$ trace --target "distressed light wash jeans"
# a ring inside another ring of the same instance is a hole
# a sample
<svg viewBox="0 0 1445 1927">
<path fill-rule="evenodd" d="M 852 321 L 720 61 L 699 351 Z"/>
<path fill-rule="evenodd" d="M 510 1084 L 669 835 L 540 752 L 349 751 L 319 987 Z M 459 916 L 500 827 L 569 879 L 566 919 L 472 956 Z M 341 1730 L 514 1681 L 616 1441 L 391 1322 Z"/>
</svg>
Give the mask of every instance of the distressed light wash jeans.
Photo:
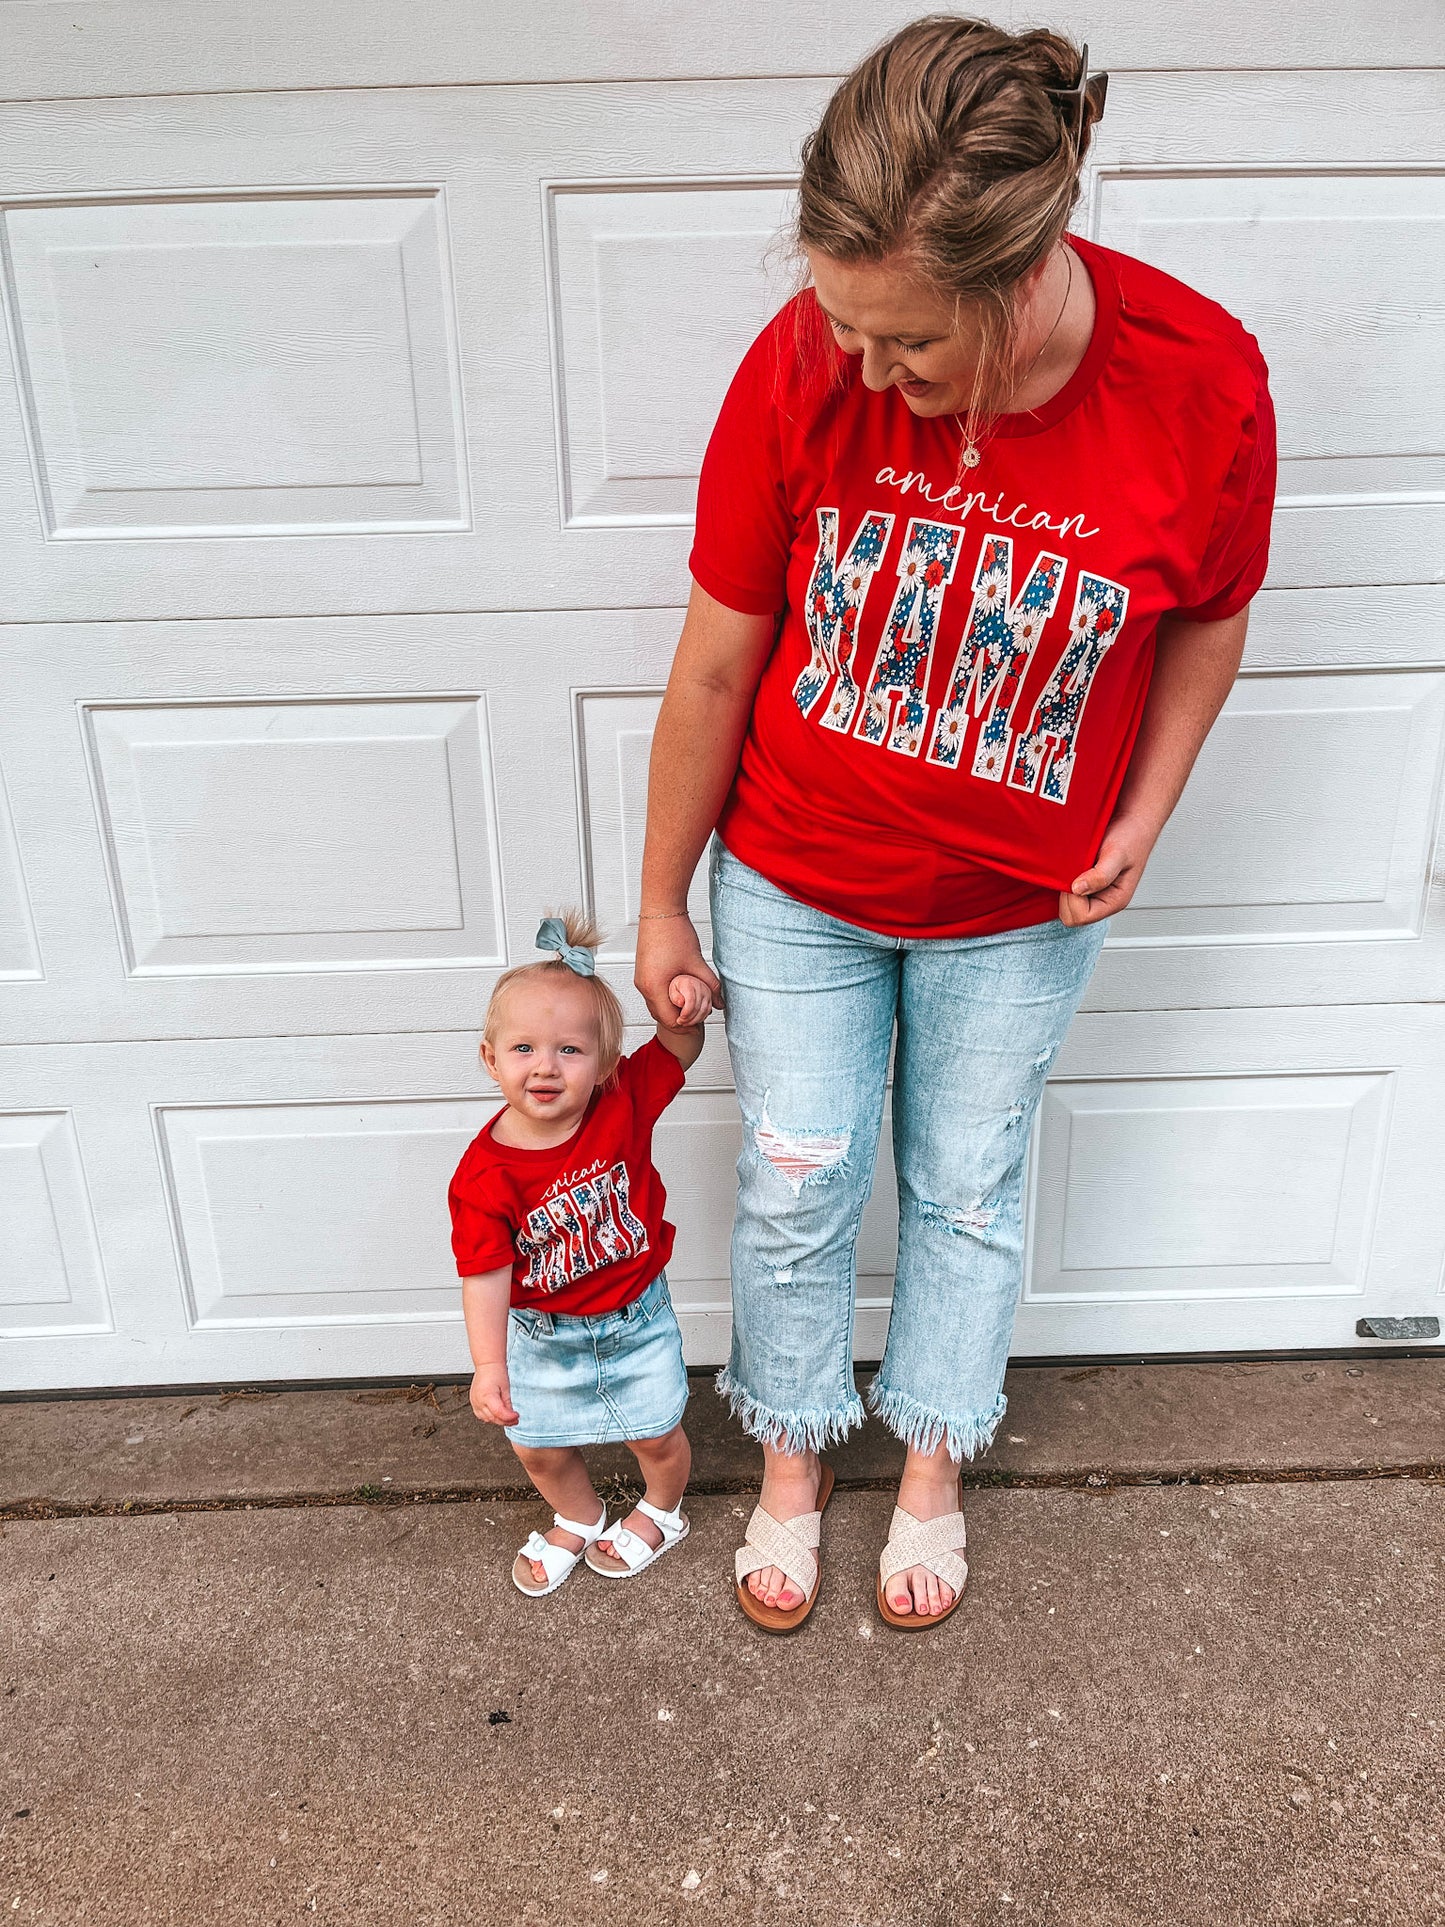
<svg viewBox="0 0 1445 1927">
<path fill-rule="evenodd" d="M 714 963 L 724 985 L 726 1033 L 745 1128 L 732 1248 L 733 1330 L 731 1357 L 717 1384 L 752 1437 L 790 1452 L 822 1448 L 864 1420 L 852 1366 L 855 1243 L 872 1184 L 892 1039 L 896 1028 L 892 1125 L 900 1209 L 898 1266 L 885 1356 L 867 1397 L 872 1410 L 906 1443 L 960 1460 L 986 1450 L 1006 1407 L 1001 1389 L 1022 1275 L 1022 1192 L 1030 1130 L 1048 1071 L 1103 946 L 1104 923 L 1070 929 L 1057 920 L 991 936 L 911 940 L 873 933 L 802 904 L 736 858 L 715 839 L 710 860 Z"/>
</svg>

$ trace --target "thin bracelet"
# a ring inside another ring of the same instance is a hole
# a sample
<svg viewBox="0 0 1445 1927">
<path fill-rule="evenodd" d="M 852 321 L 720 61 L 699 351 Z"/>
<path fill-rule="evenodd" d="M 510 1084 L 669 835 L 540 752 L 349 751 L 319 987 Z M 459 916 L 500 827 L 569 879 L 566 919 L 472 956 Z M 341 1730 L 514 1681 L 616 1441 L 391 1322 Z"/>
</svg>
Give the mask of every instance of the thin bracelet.
<svg viewBox="0 0 1445 1927">
<path fill-rule="evenodd" d="M 636 921 L 651 920 L 663 920 L 690 916 L 690 911 L 684 909 L 680 911 L 648 913 L 640 913 Z"/>
</svg>

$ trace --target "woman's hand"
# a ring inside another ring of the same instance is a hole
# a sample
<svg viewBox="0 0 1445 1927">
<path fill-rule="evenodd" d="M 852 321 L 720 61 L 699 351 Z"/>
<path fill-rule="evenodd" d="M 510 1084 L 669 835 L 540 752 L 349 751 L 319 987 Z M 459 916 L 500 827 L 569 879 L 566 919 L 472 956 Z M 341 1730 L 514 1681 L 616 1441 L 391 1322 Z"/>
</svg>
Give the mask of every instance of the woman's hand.
<svg viewBox="0 0 1445 1927">
<path fill-rule="evenodd" d="M 690 1028 L 699 1019 L 691 1018 L 672 1001 L 671 985 L 678 976 L 699 979 L 709 992 L 713 1007 L 722 1008 L 721 982 L 705 961 L 693 923 L 687 915 L 673 917 L 646 917 L 639 921 L 634 981 L 658 1027 L 672 1030 Z"/>
<path fill-rule="evenodd" d="M 1155 641 L 1154 663 L 1142 721 L 1114 817 L 1105 832 L 1097 859 L 1060 897 L 1060 920 L 1071 927 L 1097 922 L 1126 908 L 1135 892 L 1160 831 L 1174 809 L 1202 745 L 1232 685 L 1242 660 L 1249 615 L 1248 606 L 1234 615 L 1202 624 L 1171 616 L 1162 619 Z"/>
<path fill-rule="evenodd" d="M 1118 913 L 1128 905 L 1141 879 L 1158 834 L 1129 819 L 1117 816 L 1106 830 L 1095 863 L 1075 880 L 1071 889 L 1060 893 L 1059 919 L 1069 928 L 1090 924 Z"/>
<path fill-rule="evenodd" d="M 480 1365 L 476 1368 L 470 1390 L 470 1401 L 473 1412 L 483 1422 L 506 1426 L 517 1425 L 519 1417 L 510 1400 L 509 1378 L 505 1363 L 499 1362 Z"/>
</svg>

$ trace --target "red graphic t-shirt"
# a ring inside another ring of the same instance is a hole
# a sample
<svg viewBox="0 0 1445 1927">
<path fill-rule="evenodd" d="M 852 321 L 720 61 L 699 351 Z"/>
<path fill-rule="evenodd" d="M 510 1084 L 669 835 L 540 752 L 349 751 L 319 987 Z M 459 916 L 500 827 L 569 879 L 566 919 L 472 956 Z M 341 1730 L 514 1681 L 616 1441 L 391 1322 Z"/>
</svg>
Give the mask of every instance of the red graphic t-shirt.
<svg viewBox="0 0 1445 1927">
<path fill-rule="evenodd" d="M 1274 424 L 1265 366 L 1254 339 L 1218 305 L 1142 262 L 1070 237 L 1093 282 L 1098 312 L 1088 352 L 1063 389 L 1031 414 L 1001 419 L 974 469 L 959 468 L 960 426 L 954 417 L 918 419 L 897 390 L 867 391 L 857 361 L 837 350 L 810 290 L 790 303 L 750 348 L 728 392 L 702 467 L 692 574 L 712 597 L 743 613 L 782 613 L 718 833 L 732 852 L 796 898 L 853 923 L 897 936 L 974 935 L 1056 917 L 1058 893 L 1095 859 L 1128 765 L 1150 679 L 1157 623 L 1170 612 L 1204 623 L 1239 611 L 1265 575 L 1275 476 Z"/>
<path fill-rule="evenodd" d="M 595 1092 L 578 1130 L 561 1145 L 535 1151 L 495 1142 L 492 1118 L 464 1153 L 451 1182 L 452 1244 L 460 1276 L 467 1277 L 512 1265 L 511 1304 L 576 1315 L 617 1310 L 641 1295 L 665 1267 L 673 1249 L 674 1227 L 663 1219 L 666 1193 L 651 1158 L 652 1127 L 685 1081 L 680 1062 L 655 1038 L 621 1061 L 614 1083 Z"/>
</svg>

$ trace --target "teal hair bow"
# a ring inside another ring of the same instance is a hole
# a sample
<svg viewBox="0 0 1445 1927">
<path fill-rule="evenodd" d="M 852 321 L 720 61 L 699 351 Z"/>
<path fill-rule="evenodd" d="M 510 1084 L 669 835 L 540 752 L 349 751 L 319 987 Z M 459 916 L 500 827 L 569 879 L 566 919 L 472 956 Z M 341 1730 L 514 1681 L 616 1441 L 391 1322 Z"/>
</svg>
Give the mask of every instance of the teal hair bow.
<svg viewBox="0 0 1445 1927">
<path fill-rule="evenodd" d="M 537 948 L 556 952 L 569 969 L 581 976 L 590 977 L 595 975 L 595 959 L 591 949 L 568 943 L 564 921 L 559 917 L 550 916 L 542 919 L 535 942 Z"/>
</svg>

